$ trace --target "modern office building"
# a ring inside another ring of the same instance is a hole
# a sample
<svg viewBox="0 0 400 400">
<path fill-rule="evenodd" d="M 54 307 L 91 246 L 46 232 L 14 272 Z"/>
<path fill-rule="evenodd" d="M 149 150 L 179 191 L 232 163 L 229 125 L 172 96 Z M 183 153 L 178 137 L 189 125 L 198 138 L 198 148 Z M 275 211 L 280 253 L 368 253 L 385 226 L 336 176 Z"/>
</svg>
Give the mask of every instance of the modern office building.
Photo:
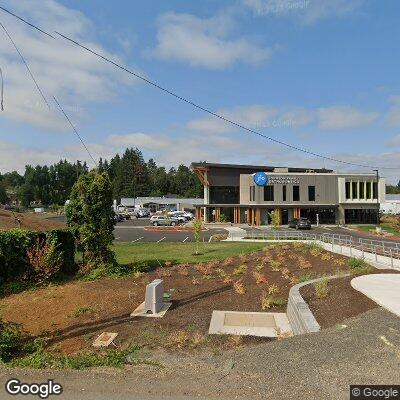
<svg viewBox="0 0 400 400">
<path fill-rule="evenodd" d="M 271 220 L 271 213 L 277 213 L 281 224 L 286 224 L 291 218 L 308 217 L 312 223 L 335 224 L 375 223 L 380 204 L 385 201 L 385 183 L 383 178 L 379 178 L 379 183 L 374 173 L 338 173 L 328 169 L 288 168 L 266 166 L 200 163 L 192 163 L 191 167 L 197 175 L 204 186 L 204 204 L 196 206 L 197 217 L 207 222 L 219 222 L 248 223 L 254 225 L 262 225 L 269 224 Z"/>
</svg>

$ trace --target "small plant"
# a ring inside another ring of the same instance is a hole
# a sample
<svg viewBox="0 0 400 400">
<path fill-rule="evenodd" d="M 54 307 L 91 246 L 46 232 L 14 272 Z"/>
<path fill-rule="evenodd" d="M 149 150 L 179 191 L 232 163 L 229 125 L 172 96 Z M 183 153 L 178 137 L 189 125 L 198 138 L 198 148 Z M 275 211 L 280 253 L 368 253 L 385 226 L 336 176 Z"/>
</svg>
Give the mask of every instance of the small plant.
<svg viewBox="0 0 400 400">
<path fill-rule="evenodd" d="M 205 343 L 207 339 L 206 336 L 198 332 L 196 332 L 191 339 L 191 343 L 192 347 L 196 347 L 201 345 Z"/>
<path fill-rule="evenodd" d="M 256 284 L 260 284 L 267 283 L 268 281 L 265 275 L 261 273 L 257 272 L 253 272 L 253 275 L 256 281 Z"/>
<path fill-rule="evenodd" d="M 93 313 L 96 311 L 91 307 L 78 307 L 73 311 L 72 316 L 76 318 L 81 316 L 84 315 Z"/>
<path fill-rule="evenodd" d="M 197 264 L 195 267 L 196 270 L 203 275 L 210 275 L 212 274 L 214 269 L 212 264 Z"/>
<path fill-rule="evenodd" d="M 246 271 L 247 273 L 247 266 L 243 264 L 238 267 L 236 267 L 233 271 L 233 275 L 241 275 L 245 273 Z"/>
<path fill-rule="evenodd" d="M 299 259 L 299 268 L 302 269 L 308 269 L 312 268 L 312 264 L 309 261 L 302 257 L 302 258 Z"/>
<path fill-rule="evenodd" d="M 284 268 L 281 270 L 281 274 L 283 278 L 289 280 L 290 278 L 290 270 L 288 268 Z"/>
<path fill-rule="evenodd" d="M 171 277 L 172 275 L 172 273 L 170 269 L 163 268 L 159 268 L 157 271 L 157 275 L 161 278 L 167 277 Z"/>
<path fill-rule="evenodd" d="M 290 285 L 292 285 L 292 286 L 297 284 L 298 282 L 299 284 L 299 280 L 295 275 L 291 275 L 288 280 L 289 280 Z"/>
<path fill-rule="evenodd" d="M 323 247 L 316 243 L 312 243 L 310 244 L 305 245 L 305 248 L 309 251 L 312 256 L 319 256 L 323 251 Z"/>
<path fill-rule="evenodd" d="M 190 339 L 189 333 L 183 330 L 180 330 L 171 334 L 170 334 L 167 341 L 169 346 L 174 347 L 182 348 L 187 345 Z"/>
<path fill-rule="evenodd" d="M 346 263 L 347 262 L 343 259 L 334 259 L 333 262 L 335 266 L 344 266 Z"/>
<path fill-rule="evenodd" d="M 270 266 L 273 271 L 279 271 L 282 267 L 282 265 L 280 261 L 272 259 L 271 261 L 270 259 Z"/>
<path fill-rule="evenodd" d="M 310 274 L 303 274 L 305 275 L 301 275 L 298 279 L 299 282 L 301 283 L 306 282 L 313 279 L 313 276 Z"/>
<path fill-rule="evenodd" d="M 348 259 L 348 265 L 351 271 L 352 270 L 362 270 L 369 266 L 369 264 L 365 262 L 365 260 L 361 258 L 355 258 L 353 257 Z"/>
<path fill-rule="evenodd" d="M 164 266 L 165 267 L 170 268 L 168 267 L 172 267 L 173 263 L 174 262 L 169 261 L 165 261 Z"/>
<path fill-rule="evenodd" d="M 215 271 L 222 280 L 223 280 L 227 277 L 227 273 L 221 268 L 216 269 Z"/>
<path fill-rule="evenodd" d="M 231 284 L 233 281 L 230 275 L 228 273 L 224 279 L 223 278 L 223 283 L 227 284 Z"/>
<path fill-rule="evenodd" d="M 243 343 L 243 337 L 239 335 L 231 335 L 233 336 L 229 336 L 227 340 L 227 344 L 232 347 L 238 347 L 242 345 Z"/>
<path fill-rule="evenodd" d="M 184 276 L 188 276 L 189 274 L 189 268 L 187 266 L 183 265 L 178 268 L 178 274 Z"/>
<path fill-rule="evenodd" d="M 286 300 L 281 297 L 269 294 L 265 291 L 264 290 L 261 296 L 261 309 L 264 310 L 276 307 L 285 305 L 286 304 Z"/>
<path fill-rule="evenodd" d="M 200 281 L 195 278 L 193 278 L 191 282 L 193 285 L 199 285 L 200 283 Z"/>
<path fill-rule="evenodd" d="M 269 285 L 268 289 L 268 293 L 269 295 L 273 295 L 279 293 L 279 289 L 277 285 L 276 284 L 273 284 Z"/>
<path fill-rule="evenodd" d="M 233 257 L 229 257 L 225 259 L 222 263 L 223 266 L 227 267 L 233 265 L 235 263 L 235 259 Z"/>
<path fill-rule="evenodd" d="M 329 292 L 329 286 L 328 288 L 329 283 L 329 279 L 328 278 L 324 278 L 314 283 L 314 287 L 316 296 L 320 299 L 325 298 L 328 296 Z"/>
<path fill-rule="evenodd" d="M 244 295 L 246 293 L 246 289 L 244 285 L 241 281 L 235 281 L 233 285 L 235 292 L 240 295 Z"/>
<path fill-rule="evenodd" d="M 331 260 L 333 257 L 330 253 L 326 252 L 325 252 L 321 255 L 321 259 L 325 261 Z"/>
<path fill-rule="evenodd" d="M 259 264 L 261 265 L 257 265 L 255 268 L 256 273 L 257 272 L 261 272 L 263 270 L 264 266 L 265 265 Z"/>
<path fill-rule="evenodd" d="M 269 213 L 268 214 L 268 215 L 271 220 L 272 228 L 274 229 L 278 229 L 280 225 L 280 217 L 278 213 L 273 211 Z"/>
</svg>

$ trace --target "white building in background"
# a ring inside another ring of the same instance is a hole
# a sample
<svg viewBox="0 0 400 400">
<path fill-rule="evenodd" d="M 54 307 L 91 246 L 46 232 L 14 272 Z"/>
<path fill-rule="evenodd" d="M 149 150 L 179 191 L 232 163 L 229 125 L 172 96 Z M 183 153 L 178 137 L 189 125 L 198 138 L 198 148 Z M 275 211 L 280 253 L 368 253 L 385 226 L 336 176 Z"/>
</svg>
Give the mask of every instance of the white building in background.
<svg viewBox="0 0 400 400">
<path fill-rule="evenodd" d="M 126 207 L 145 208 L 149 208 L 155 211 L 166 209 L 171 210 L 181 211 L 188 210 L 194 210 L 196 205 L 204 204 L 204 198 L 187 198 L 165 197 L 137 197 L 135 198 L 121 198 L 120 205 Z"/>
<path fill-rule="evenodd" d="M 400 194 L 386 194 L 386 198 L 385 201 L 380 204 L 380 211 L 386 214 L 400 214 Z"/>
</svg>

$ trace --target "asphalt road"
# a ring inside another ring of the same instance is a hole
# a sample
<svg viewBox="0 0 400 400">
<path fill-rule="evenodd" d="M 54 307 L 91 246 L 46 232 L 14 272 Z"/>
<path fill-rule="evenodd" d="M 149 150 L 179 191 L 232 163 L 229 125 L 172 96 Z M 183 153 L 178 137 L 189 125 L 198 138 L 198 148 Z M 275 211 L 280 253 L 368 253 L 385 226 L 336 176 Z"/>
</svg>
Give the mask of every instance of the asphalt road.
<svg viewBox="0 0 400 400">
<path fill-rule="evenodd" d="M 115 240 L 118 242 L 193 242 L 194 238 L 193 233 L 189 231 L 179 232 L 174 232 L 168 231 L 163 227 L 158 227 L 157 231 L 151 230 L 151 231 L 144 229 L 151 226 L 147 217 L 142 219 L 135 219 L 121 222 L 116 225 L 114 232 Z M 220 233 L 227 233 L 223 228 L 213 228 L 202 232 L 201 235 L 201 240 L 208 241 L 212 235 Z"/>
<path fill-rule="evenodd" d="M 227 399 L 320 400 L 340 400 L 349 399 L 349 384 L 400 384 L 400 318 L 379 307 L 357 317 L 347 320 L 340 325 L 312 334 L 303 335 L 278 341 L 265 342 L 253 347 L 239 347 L 222 355 L 216 353 L 193 351 L 188 354 L 180 352 L 158 352 L 148 355 L 149 360 L 157 361 L 160 365 L 145 365 L 129 366 L 122 370 L 58 371 L 12 370 L 0 367 L 0 399 L 31 398 L 26 396 L 10 396 L 5 393 L 4 383 L 13 376 L 25 382 L 43 382 L 53 378 L 64 387 L 63 395 L 49 398 L 75 400 L 122 400 L 141 399 L 145 400 L 166 399 Z"/>
</svg>

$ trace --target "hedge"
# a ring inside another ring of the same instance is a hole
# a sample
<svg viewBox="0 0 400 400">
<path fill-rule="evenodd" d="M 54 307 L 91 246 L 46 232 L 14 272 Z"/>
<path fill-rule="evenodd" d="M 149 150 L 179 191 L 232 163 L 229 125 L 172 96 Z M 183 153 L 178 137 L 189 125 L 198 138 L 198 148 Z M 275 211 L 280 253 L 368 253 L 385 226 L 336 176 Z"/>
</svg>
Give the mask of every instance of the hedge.
<svg viewBox="0 0 400 400">
<path fill-rule="evenodd" d="M 64 229 L 52 230 L 45 232 L 41 232 L 17 229 L 6 231 L 0 231 L 0 283 L 17 279 L 24 276 L 29 272 L 30 268 L 27 252 L 31 247 L 39 241 L 51 243 L 55 245 L 62 259 L 61 273 L 70 275 L 76 271 L 76 266 L 74 261 L 75 253 L 75 244 L 74 237 L 71 231 Z"/>
</svg>

